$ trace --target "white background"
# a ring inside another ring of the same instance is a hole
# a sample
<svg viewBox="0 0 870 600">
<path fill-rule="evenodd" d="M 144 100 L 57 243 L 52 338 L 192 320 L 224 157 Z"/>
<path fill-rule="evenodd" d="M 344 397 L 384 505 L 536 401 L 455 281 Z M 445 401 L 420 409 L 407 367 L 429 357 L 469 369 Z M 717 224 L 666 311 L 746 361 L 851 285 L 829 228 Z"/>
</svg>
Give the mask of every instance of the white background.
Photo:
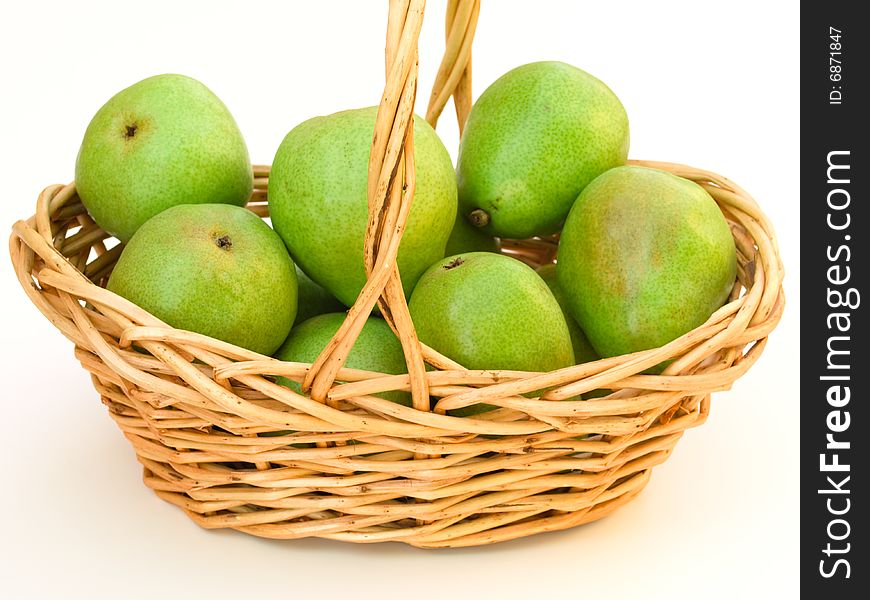
<svg viewBox="0 0 870 600">
<path fill-rule="evenodd" d="M 397 544 L 360 546 L 320 540 L 266 541 L 235 532 L 202 530 L 143 486 L 140 467 L 73 356 L 71 346 L 29 302 L 15 280 L 7 255 L 0 262 L 2 409 L 0 413 L 0 516 L 0 597 L 253 598 L 263 594 L 301 598 L 498 598 L 553 597 L 784 598 L 797 597 L 798 565 L 799 168 L 798 15 L 796 2 L 741 2 L 541 2 L 484 0 L 474 53 L 475 96 L 509 68 L 544 58 L 573 63 L 607 82 L 625 104 L 631 122 L 632 157 L 684 162 L 723 173 L 753 193 L 776 224 L 787 273 L 788 310 L 761 360 L 730 392 L 716 394 L 708 424 L 687 433 L 668 462 L 656 468 L 649 486 L 637 499 L 602 521 L 572 530 L 476 549 L 424 551 Z M 229 106 L 246 137 L 254 162 L 269 163 L 286 131 L 307 117 L 377 103 L 382 85 L 386 0 L 302 2 L 151 2 L 144 3 L 24 2 L 0 4 L 0 169 L 3 185 L 0 220 L 3 229 L 33 213 L 37 193 L 47 184 L 71 181 L 78 144 L 91 115 L 115 92 L 153 73 L 180 72 L 202 80 Z M 418 109 L 422 113 L 443 47 L 444 0 L 430 0 L 420 45 L 421 88 Z M 458 139 L 451 105 L 438 130 L 453 153 Z"/>
</svg>

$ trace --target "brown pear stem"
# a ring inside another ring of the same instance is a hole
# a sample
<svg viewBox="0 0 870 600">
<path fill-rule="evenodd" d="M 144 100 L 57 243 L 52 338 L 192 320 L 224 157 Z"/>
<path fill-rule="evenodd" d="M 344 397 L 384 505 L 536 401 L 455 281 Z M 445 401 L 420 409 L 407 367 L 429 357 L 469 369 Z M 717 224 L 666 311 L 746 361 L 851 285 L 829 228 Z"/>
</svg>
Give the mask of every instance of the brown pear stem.
<svg viewBox="0 0 870 600">
<path fill-rule="evenodd" d="M 469 213 L 468 217 L 470 221 L 475 227 L 482 228 L 486 226 L 490 223 L 490 215 L 484 210 L 480 208 L 475 209 Z"/>
</svg>

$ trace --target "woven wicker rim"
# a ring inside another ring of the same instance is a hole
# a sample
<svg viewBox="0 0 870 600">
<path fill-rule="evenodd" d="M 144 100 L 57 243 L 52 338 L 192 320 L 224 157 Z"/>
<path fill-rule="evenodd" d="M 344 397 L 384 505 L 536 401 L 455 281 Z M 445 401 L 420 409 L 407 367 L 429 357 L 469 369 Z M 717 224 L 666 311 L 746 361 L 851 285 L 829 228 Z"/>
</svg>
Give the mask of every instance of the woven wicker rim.
<svg viewBox="0 0 870 600">
<path fill-rule="evenodd" d="M 737 185 L 714 173 L 669 163 L 630 160 L 696 181 L 714 197 L 730 225 L 738 251 L 738 276 L 728 302 L 700 327 L 662 347 L 543 373 L 468 370 L 417 341 L 394 260 L 414 192 L 412 110 L 417 88 L 417 43 L 423 16 L 423 0 L 390 1 L 386 54 L 387 81 L 378 114 L 369 171 L 369 218 L 365 251 L 368 282 L 338 333 L 313 365 L 278 361 L 202 335 L 175 329 L 103 287 L 122 247 L 105 245 L 108 236 L 89 218 L 72 184 L 48 186 L 38 197 L 35 216 L 14 225 L 9 248 L 17 276 L 30 299 L 76 347 L 76 354 L 144 466 L 146 484 L 206 528 L 230 527 L 263 537 L 288 538 L 316 536 L 355 542 L 400 541 L 423 547 L 480 545 L 581 524 L 604 516 L 636 495 L 647 482 L 651 468 L 665 460 L 684 430 L 706 420 L 712 391 L 726 390 L 756 362 L 783 312 L 782 268 L 773 228 L 754 200 Z M 447 17 L 447 47 L 426 114 L 433 126 L 452 95 L 461 130 L 471 106 L 471 44 L 479 12 L 479 0 L 450 0 Z M 397 376 L 343 368 L 344 361 L 375 302 L 402 341 L 409 373 Z M 503 240 L 502 251 L 534 266 L 554 261 L 556 239 Z M 269 167 L 255 167 L 255 190 L 248 208 L 264 217 Z M 472 418 L 451 417 L 444 412 L 482 401 L 500 408 Z M 389 390 L 410 390 L 414 407 L 404 407 L 372 395 Z M 273 383 L 277 374 L 302 382 L 308 397 Z M 613 390 L 608 396 L 582 401 L 561 401 L 599 388 Z M 660 376 L 641 372 L 670 358 L 672 362 Z M 522 396 L 540 389 L 550 390 L 538 398 Z M 258 435 L 290 430 L 296 432 L 267 438 Z M 424 362 L 438 368 L 427 373 Z"/>
</svg>

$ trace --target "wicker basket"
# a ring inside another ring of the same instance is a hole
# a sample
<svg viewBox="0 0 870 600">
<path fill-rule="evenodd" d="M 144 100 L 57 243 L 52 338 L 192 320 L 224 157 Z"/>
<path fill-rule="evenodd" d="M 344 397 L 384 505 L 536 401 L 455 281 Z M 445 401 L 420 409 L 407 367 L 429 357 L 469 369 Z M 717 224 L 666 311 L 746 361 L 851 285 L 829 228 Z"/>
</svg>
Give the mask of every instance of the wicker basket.
<svg viewBox="0 0 870 600">
<path fill-rule="evenodd" d="M 738 251 L 738 277 L 729 302 L 698 328 L 663 347 L 545 373 L 470 371 L 417 342 L 394 261 L 414 190 L 412 109 L 417 87 L 417 41 L 423 16 L 423 0 L 392 0 L 390 5 L 386 55 L 387 80 L 378 115 L 369 173 L 370 216 L 365 251 L 368 282 L 338 333 L 313 365 L 282 362 L 198 334 L 176 330 L 103 287 L 121 249 L 104 245 L 107 235 L 88 217 L 73 184 L 49 186 L 38 198 L 35 216 L 15 224 L 9 250 L 19 280 L 34 304 L 75 346 L 75 353 L 143 465 L 145 484 L 205 528 L 232 528 L 267 538 L 321 537 L 354 542 L 399 541 L 422 547 L 449 547 L 485 544 L 574 526 L 600 518 L 629 501 L 646 485 L 652 468 L 666 459 L 685 429 L 705 422 L 712 392 L 727 389 L 756 362 L 783 311 L 782 268 L 772 227 L 753 200 L 742 189 L 716 174 L 674 164 L 641 162 L 699 182 L 715 198 L 730 224 Z M 447 48 L 426 115 L 433 124 L 452 94 L 461 128 L 471 107 L 470 51 L 480 0 L 450 0 L 447 18 Z M 341 367 L 375 302 L 401 338 L 410 375 L 390 376 Z M 555 260 L 555 239 L 503 242 L 503 251 L 535 266 Z M 255 189 L 249 208 L 265 217 L 268 167 L 255 167 Z M 481 401 L 501 408 L 470 418 L 449 417 L 445 411 Z M 412 391 L 413 409 L 372 395 L 396 389 Z M 273 383 L 277 374 L 302 381 L 307 397 Z M 613 390 L 609 396 L 582 401 L 561 401 L 598 388 Z M 675 359 L 661 376 L 641 373 L 666 359 Z M 529 398 L 522 394 L 548 388 L 543 397 Z M 424 361 L 437 369 L 426 372 Z"/>
</svg>

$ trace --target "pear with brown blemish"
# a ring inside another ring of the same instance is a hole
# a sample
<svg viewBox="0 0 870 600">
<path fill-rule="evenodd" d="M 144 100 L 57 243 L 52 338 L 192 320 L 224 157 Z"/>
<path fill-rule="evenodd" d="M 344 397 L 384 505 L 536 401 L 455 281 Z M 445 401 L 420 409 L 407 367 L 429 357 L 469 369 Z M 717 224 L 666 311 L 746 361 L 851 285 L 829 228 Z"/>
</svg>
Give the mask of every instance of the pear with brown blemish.
<svg viewBox="0 0 870 600">
<path fill-rule="evenodd" d="M 524 238 L 551 234 L 559 229 L 577 196 L 588 183 L 605 170 L 625 163 L 629 146 L 629 125 L 625 110 L 616 95 L 602 82 L 580 69 L 561 62 L 547 61 L 520 66 L 503 75 L 483 92 L 472 108 L 461 140 L 457 168 L 460 213 L 489 235 L 504 238 Z"/>
<path fill-rule="evenodd" d="M 91 216 L 105 230 L 126 243 L 146 220 L 170 207 L 182 204 L 222 203 L 243 206 L 252 194 L 253 176 L 247 148 L 239 128 L 225 105 L 202 83 L 183 75 L 165 74 L 145 79 L 117 93 L 96 113 L 86 130 L 77 160 L 75 174 L 78 194 Z"/>
<path fill-rule="evenodd" d="M 471 252 L 443 259 L 430 267 L 419 280 L 409 303 L 409 310 L 420 341 L 469 369 L 508 370 L 547 372 L 575 364 L 569 330 L 560 306 L 545 282 L 528 266 L 516 259 L 500 254 L 488 252 Z M 493 409 L 492 405 L 478 404 L 459 409 L 450 413 L 460 416 L 472 415 Z"/>
<path fill-rule="evenodd" d="M 173 327 L 206 335 L 269 356 L 282 344 L 289 332 L 297 311 L 297 281 L 294 266 L 279 236 L 261 219 L 245 208 L 222 204 L 193 204 L 169 208 L 145 223 L 126 245 L 109 279 L 108 289 L 126 298 Z"/>
<path fill-rule="evenodd" d="M 633 166 L 610 169 L 590 183 L 577 199 L 567 219 L 560 239 L 556 272 L 569 309 L 600 356 L 609 357 L 659 347 L 703 324 L 728 298 L 736 278 L 736 249 L 727 221 L 710 194 L 696 183 L 659 170 Z"/>
</svg>

